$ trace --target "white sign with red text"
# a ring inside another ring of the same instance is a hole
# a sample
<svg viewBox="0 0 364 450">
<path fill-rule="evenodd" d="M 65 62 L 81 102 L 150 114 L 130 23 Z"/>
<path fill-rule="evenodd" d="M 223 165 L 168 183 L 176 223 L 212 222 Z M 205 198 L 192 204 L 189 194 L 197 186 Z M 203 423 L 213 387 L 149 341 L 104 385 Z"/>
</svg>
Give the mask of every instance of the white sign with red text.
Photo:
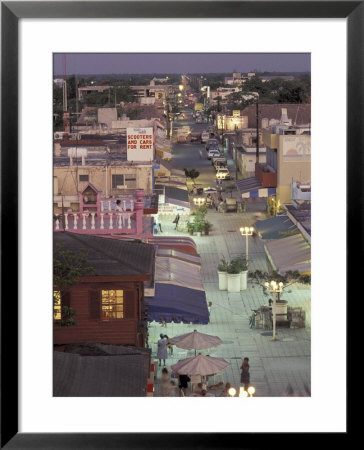
<svg viewBox="0 0 364 450">
<path fill-rule="evenodd" d="M 149 161 L 153 160 L 154 151 L 153 140 L 153 130 L 152 126 L 147 128 L 127 128 L 127 161 Z"/>
</svg>

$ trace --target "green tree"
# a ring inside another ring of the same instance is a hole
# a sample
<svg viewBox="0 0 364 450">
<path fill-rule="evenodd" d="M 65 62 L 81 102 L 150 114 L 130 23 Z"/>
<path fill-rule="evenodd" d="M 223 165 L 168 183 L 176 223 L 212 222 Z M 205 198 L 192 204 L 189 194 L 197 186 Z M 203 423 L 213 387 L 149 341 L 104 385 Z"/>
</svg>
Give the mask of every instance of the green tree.
<svg viewBox="0 0 364 450">
<path fill-rule="evenodd" d="M 182 170 L 184 170 L 186 178 L 190 178 L 192 181 L 195 186 L 195 180 L 199 177 L 200 173 L 200 172 L 194 169 L 189 169 L 185 168 Z"/>
<path fill-rule="evenodd" d="M 295 283 L 299 283 L 307 285 L 311 284 L 311 275 L 302 275 L 297 271 L 288 271 L 283 275 L 276 271 L 273 271 L 270 273 L 257 270 L 256 271 L 247 273 L 251 281 L 262 287 L 264 295 L 268 295 L 265 283 L 273 280 L 278 283 L 283 282 L 282 293 L 290 286 Z M 277 298 L 280 299 L 280 293 Z"/>
<path fill-rule="evenodd" d="M 87 250 L 82 250 L 76 251 L 64 249 L 62 244 L 56 244 L 53 255 L 53 284 L 55 292 L 61 292 L 74 285 L 78 284 L 80 277 L 94 274 L 94 270 L 87 265 Z M 74 318 L 76 311 L 72 308 L 68 306 L 62 306 L 60 325 L 65 326 L 75 325 L 76 323 Z M 53 304 L 55 305 L 58 300 L 57 295 L 53 295 Z"/>
</svg>

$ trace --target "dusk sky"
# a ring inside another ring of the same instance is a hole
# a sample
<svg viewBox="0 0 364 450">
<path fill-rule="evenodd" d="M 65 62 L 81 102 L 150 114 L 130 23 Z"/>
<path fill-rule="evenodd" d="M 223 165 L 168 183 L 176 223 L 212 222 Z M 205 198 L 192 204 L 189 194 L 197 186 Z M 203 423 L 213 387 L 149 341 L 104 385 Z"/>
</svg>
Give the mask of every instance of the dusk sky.
<svg viewBox="0 0 364 450">
<path fill-rule="evenodd" d="M 155 73 L 180 73 L 184 74 L 191 73 L 229 73 L 235 71 L 245 73 L 251 71 L 296 72 L 311 71 L 310 53 L 233 53 L 127 53 L 115 53 L 105 54 L 90 53 L 86 54 L 80 53 L 68 53 L 66 60 L 66 69 L 67 75 L 80 74 L 90 74 Z M 63 60 L 63 54 L 57 53 L 54 57 L 54 74 L 62 75 L 64 71 Z"/>
</svg>

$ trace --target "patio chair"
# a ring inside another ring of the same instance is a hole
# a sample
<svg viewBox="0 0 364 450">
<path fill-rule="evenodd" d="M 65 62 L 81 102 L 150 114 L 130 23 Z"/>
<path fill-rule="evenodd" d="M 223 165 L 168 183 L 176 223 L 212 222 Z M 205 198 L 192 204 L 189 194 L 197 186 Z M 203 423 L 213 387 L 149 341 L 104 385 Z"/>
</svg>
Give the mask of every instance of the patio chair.
<svg viewBox="0 0 364 450">
<path fill-rule="evenodd" d="M 191 378 L 190 384 L 192 393 L 194 390 L 194 385 L 198 385 L 197 384 L 202 382 L 202 376 L 200 375 L 191 375 L 190 380 Z"/>
</svg>

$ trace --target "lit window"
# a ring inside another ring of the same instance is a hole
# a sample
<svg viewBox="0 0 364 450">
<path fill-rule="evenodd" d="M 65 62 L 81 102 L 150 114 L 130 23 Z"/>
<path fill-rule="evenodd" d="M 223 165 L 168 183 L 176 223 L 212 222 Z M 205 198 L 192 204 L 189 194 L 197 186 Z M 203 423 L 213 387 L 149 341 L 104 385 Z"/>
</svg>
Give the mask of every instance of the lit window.
<svg viewBox="0 0 364 450">
<path fill-rule="evenodd" d="M 54 320 L 61 320 L 61 295 L 60 291 L 53 291 L 54 307 Z"/>
<path fill-rule="evenodd" d="M 124 294 L 123 290 L 102 290 L 101 299 L 102 297 L 102 317 L 104 320 L 119 319 L 124 318 Z"/>
</svg>

